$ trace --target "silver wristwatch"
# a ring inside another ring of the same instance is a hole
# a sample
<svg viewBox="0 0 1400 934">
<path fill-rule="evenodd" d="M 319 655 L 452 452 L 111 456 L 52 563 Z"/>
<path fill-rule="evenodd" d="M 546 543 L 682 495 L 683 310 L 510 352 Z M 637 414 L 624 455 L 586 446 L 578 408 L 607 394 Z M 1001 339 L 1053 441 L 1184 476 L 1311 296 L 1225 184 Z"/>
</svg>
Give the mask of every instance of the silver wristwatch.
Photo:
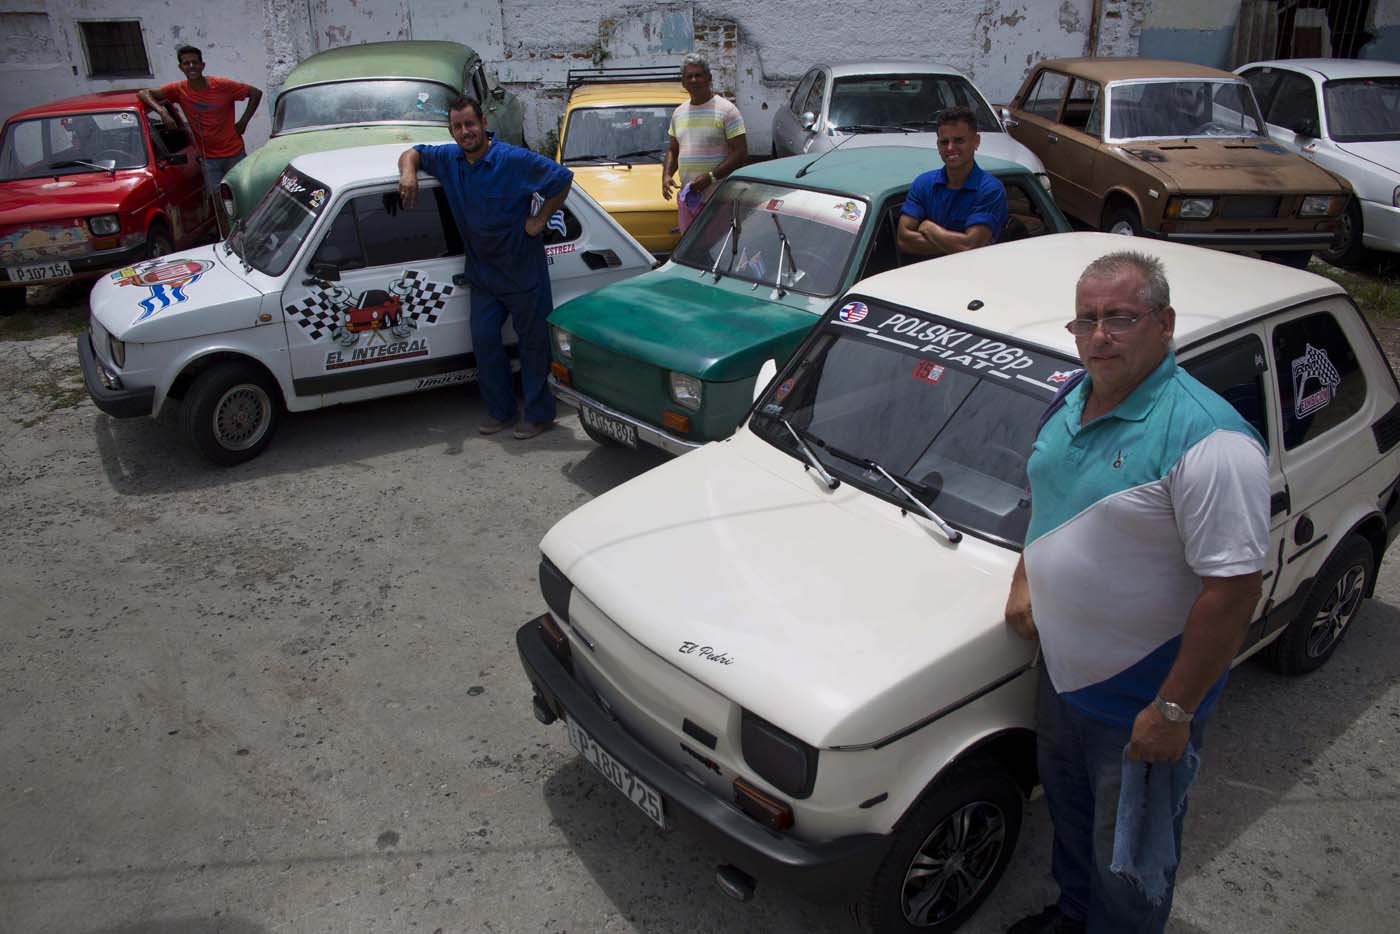
<svg viewBox="0 0 1400 934">
<path fill-rule="evenodd" d="M 1194 714 L 1175 703 L 1158 696 L 1153 700 L 1153 705 L 1166 720 L 1173 723 L 1189 723 L 1193 718 Z"/>
</svg>

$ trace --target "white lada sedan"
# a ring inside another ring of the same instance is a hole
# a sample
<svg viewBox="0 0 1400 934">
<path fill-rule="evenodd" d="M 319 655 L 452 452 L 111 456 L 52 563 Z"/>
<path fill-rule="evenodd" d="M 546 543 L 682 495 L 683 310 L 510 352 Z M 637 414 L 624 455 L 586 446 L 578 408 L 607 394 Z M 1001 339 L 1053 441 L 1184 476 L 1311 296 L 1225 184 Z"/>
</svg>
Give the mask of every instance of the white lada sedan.
<svg viewBox="0 0 1400 934">
<path fill-rule="evenodd" d="M 1077 275 L 1093 258 L 1123 247 L 1112 235 L 1085 233 L 1035 238 L 913 265 L 866 279 L 841 298 L 761 392 L 738 432 L 647 472 L 565 517 L 543 538 L 540 580 L 547 612 L 518 629 L 517 645 L 542 723 L 561 722 L 582 756 L 658 827 L 689 835 L 714 853 L 722 888 L 745 898 L 766 878 L 819 900 L 852 902 L 872 930 L 951 932 L 992 892 L 1017 843 L 1024 799 L 1036 783 L 1033 724 L 1035 646 L 1012 635 L 1002 613 L 1030 513 L 1025 469 L 1040 415 L 1077 365 L 1069 321 Z M 1261 601 L 1240 658 L 1261 652 L 1284 673 L 1308 672 L 1324 663 L 1347 632 L 1400 518 L 1400 391 L 1366 323 L 1344 291 L 1326 278 L 1239 256 L 1151 240 L 1132 244 L 1163 259 L 1173 288 L 1179 361 L 1233 404 L 1266 440 L 1272 477 L 1271 553 Z"/>
</svg>

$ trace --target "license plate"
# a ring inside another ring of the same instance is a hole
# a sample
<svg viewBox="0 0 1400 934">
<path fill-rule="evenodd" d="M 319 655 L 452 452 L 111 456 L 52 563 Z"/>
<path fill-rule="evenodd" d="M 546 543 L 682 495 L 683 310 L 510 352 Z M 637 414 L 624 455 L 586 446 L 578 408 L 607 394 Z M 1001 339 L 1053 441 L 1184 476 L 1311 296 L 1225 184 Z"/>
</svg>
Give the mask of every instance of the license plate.
<svg viewBox="0 0 1400 934">
<path fill-rule="evenodd" d="M 580 416 L 586 425 L 614 440 L 628 447 L 636 449 L 637 445 L 637 435 L 635 427 L 619 419 L 613 418 L 584 404 L 580 409 Z"/>
<path fill-rule="evenodd" d="M 581 756 L 662 829 L 666 827 L 661 798 L 656 791 L 636 777 L 632 772 L 596 743 L 588 733 L 570 718 L 564 718 L 571 744 L 580 752 Z"/>
<path fill-rule="evenodd" d="M 11 282 L 37 282 L 51 279 L 72 277 L 71 263 L 64 261 L 52 263 L 4 268 Z"/>
</svg>

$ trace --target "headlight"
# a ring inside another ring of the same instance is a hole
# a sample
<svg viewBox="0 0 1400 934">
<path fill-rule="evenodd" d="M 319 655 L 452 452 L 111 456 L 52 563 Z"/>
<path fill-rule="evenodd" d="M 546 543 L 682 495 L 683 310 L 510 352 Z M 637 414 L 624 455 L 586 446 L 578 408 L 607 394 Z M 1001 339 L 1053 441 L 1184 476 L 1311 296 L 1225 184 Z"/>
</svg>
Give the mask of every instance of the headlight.
<svg viewBox="0 0 1400 934">
<path fill-rule="evenodd" d="M 556 327 L 552 329 L 555 349 L 558 356 L 565 358 L 571 358 L 572 352 L 572 334 L 564 329 Z"/>
<path fill-rule="evenodd" d="M 120 232 L 120 221 L 118 216 L 113 214 L 95 216 L 88 219 L 88 224 L 94 235 L 111 236 Z"/>
<path fill-rule="evenodd" d="M 124 342 L 112 337 L 109 333 L 108 338 L 109 352 L 112 360 L 118 368 L 124 368 L 125 364 L 125 347 Z"/>
<path fill-rule="evenodd" d="M 1328 195 L 1311 195 L 1303 198 L 1298 214 L 1301 217 L 1314 217 L 1327 216 L 1332 213 L 1333 197 Z"/>
<path fill-rule="evenodd" d="M 813 747 L 747 711 L 743 711 L 741 726 L 741 749 L 746 763 L 761 777 L 778 789 L 795 798 L 805 798 L 810 795 L 814 786 L 818 761 L 818 750 Z"/>
<path fill-rule="evenodd" d="M 699 409 L 702 401 L 703 385 L 701 380 L 693 376 L 672 371 L 670 375 L 670 393 L 672 398 L 677 404 L 693 410 Z"/>
<path fill-rule="evenodd" d="M 1214 207 L 1214 198 L 1189 197 L 1190 198 L 1173 199 L 1169 204 L 1166 213 L 1170 216 L 1178 217 L 1184 219 L 1206 219 L 1212 214 Z"/>
</svg>

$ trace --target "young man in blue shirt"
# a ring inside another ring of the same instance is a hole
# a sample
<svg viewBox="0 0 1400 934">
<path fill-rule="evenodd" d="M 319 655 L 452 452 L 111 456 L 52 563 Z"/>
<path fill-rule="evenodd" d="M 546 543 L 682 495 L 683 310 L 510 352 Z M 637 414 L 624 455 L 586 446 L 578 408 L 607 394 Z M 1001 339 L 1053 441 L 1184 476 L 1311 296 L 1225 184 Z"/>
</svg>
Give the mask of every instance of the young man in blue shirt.
<svg viewBox="0 0 1400 934">
<path fill-rule="evenodd" d="M 551 355 L 546 320 L 554 305 L 542 235 L 547 220 L 564 204 L 572 183 L 572 172 L 546 157 L 493 138 L 478 102 L 461 96 L 449 103 L 449 129 L 455 143 L 415 146 L 399 156 L 399 193 L 405 205 L 412 207 L 418 195 L 417 171 L 425 171 L 440 181 L 463 239 L 466 275 L 470 289 L 470 331 L 478 368 L 478 383 L 490 417 L 478 429 L 483 434 L 493 434 L 517 423 L 517 411 L 502 331 L 508 316 L 518 337 L 524 399 L 524 419 L 514 428 L 515 439 L 534 438 L 553 424 L 556 406 L 547 384 Z M 532 199 L 537 192 L 545 199 L 541 209 L 531 214 Z"/>
<path fill-rule="evenodd" d="M 1006 193 L 1003 184 L 976 165 L 974 155 L 980 143 L 975 116 L 968 107 L 951 107 L 940 112 L 937 119 L 937 145 L 944 167 L 921 174 L 916 178 L 903 206 L 898 228 L 898 244 L 901 251 L 918 256 L 935 256 L 972 249 L 996 242 L 1008 218 Z"/>
</svg>

